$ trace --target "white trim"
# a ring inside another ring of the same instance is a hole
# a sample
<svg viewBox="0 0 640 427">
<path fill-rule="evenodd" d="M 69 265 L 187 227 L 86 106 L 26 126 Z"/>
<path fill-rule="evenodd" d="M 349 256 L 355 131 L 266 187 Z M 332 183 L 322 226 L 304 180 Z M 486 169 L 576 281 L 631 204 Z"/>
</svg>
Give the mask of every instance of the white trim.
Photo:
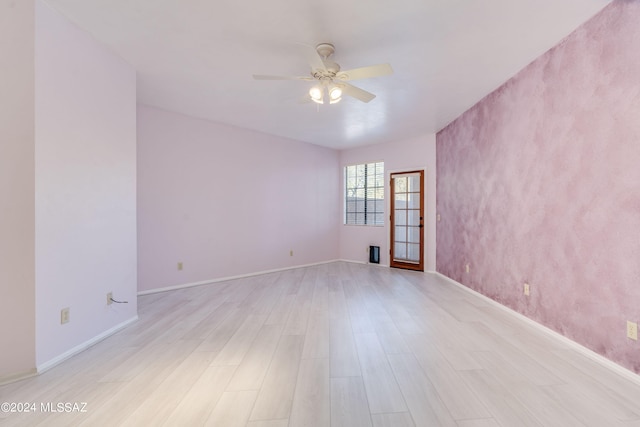
<svg viewBox="0 0 640 427">
<path fill-rule="evenodd" d="M 35 377 L 38 373 L 36 367 L 26 371 L 5 376 L 0 377 L 0 386 L 23 380 L 28 378 Z"/>
<path fill-rule="evenodd" d="M 339 262 L 344 262 L 357 264 L 364 265 L 370 265 L 374 267 L 390 267 L 386 264 L 381 264 L 371 263 L 367 261 L 361 261 L 345 259 L 339 259 L 334 261 Z"/>
<path fill-rule="evenodd" d="M 170 291 L 199 286 L 221 282 L 229 281 L 272 273 L 308 267 L 332 263 L 341 260 L 332 260 L 300 265 L 268 270 L 244 274 L 200 281 L 181 284 L 166 287 L 140 291 L 136 294 L 140 296 L 152 294 Z"/>
<path fill-rule="evenodd" d="M 66 360 L 105 339 L 128 326 L 138 320 L 138 316 L 136 314 L 135 316 L 115 326 L 92 338 L 82 343 L 60 355 L 46 362 L 37 366 L 37 374 L 40 374 L 58 365 Z"/>
<path fill-rule="evenodd" d="M 517 319 L 524 322 L 552 338 L 560 341 L 591 360 L 627 379 L 640 386 L 640 375 L 622 366 L 561 334 L 492 299 L 472 289 L 467 287 L 452 279 L 438 272 L 433 273 L 446 280 L 457 287 L 470 293 L 478 297 L 484 301 L 510 314 Z"/>
<path fill-rule="evenodd" d="M 393 172 L 389 174 L 391 175 L 397 175 L 400 177 L 401 177 L 420 176 L 420 171 L 417 171 L 419 172 Z M 424 170 L 421 171 L 423 174 L 424 172 Z"/>
</svg>

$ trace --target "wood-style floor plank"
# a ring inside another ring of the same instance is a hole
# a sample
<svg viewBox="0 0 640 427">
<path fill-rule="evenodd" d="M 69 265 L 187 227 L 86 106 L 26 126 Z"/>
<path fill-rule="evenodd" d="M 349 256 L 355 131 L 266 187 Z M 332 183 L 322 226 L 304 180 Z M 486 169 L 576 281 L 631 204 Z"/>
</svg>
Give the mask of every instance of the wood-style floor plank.
<svg viewBox="0 0 640 427">
<path fill-rule="evenodd" d="M 451 414 L 442 401 L 437 391 L 426 375 L 422 371 L 418 362 L 413 355 L 409 354 L 388 355 L 388 357 L 392 368 L 406 401 L 410 412 L 417 427 L 425 427 L 434 425 L 455 427 L 456 424 Z"/>
<path fill-rule="evenodd" d="M 347 377 L 343 378 L 331 378 L 331 427 L 371 427 L 372 423 L 365 390 L 361 377 Z"/>
<path fill-rule="evenodd" d="M 413 335 L 410 341 L 410 345 L 424 373 L 436 389 L 439 396 L 455 420 L 490 418 L 490 413 L 477 396 L 438 350 L 431 345 L 424 335 Z"/>
<path fill-rule="evenodd" d="M 303 359 L 314 358 L 330 358 L 330 320 L 327 312 L 321 312 L 319 313 L 312 313 L 309 319 L 302 356 Z"/>
<path fill-rule="evenodd" d="M 290 421 L 291 426 L 310 427 L 328 427 L 331 425 L 330 410 L 330 390 L 329 359 L 303 359 L 300 364 L 291 412 Z"/>
<path fill-rule="evenodd" d="M 128 427 L 134 427 L 145 424 L 156 425 L 161 425 L 177 407 L 194 384 L 202 375 L 210 364 L 214 356 L 213 354 L 204 352 L 193 352 L 161 383 L 148 396 L 126 420 L 120 425 Z"/>
<path fill-rule="evenodd" d="M 167 427 L 179 427 L 187 425 L 192 426 L 202 426 L 206 421 L 224 392 L 236 369 L 236 366 L 209 366 L 199 377 L 190 390 L 186 393 L 181 401 L 169 416 L 163 425 Z"/>
<path fill-rule="evenodd" d="M 282 335 L 272 360 L 251 415 L 251 420 L 264 420 L 289 418 L 302 354 L 304 337 L 300 335 Z"/>
<path fill-rule="evenodd" d="M 360 362 L 359 361 L 353 333 L 351 328 L 350 317 L 330 317 L 330 351 L 331 377 L 361 376 Z"/>
<path fill-rule="evenodd" d="M 376 427 L 416 427 L 411 416 L 408 412 L 401 412 L 399 413 L 376 414 L 372 414 L 373 426 Z"/>
<path fill-rule="evenodd" d="M 362 375 L 369 403 L 371 413 L 403 412 L 408 410 L 405 401 L 401 392 L 386 355 L 383 350 L 376 334 L 355 334 L 355 339 L 362 371 Z"/>
<path fill-rule="evenodd" d="M 492 418 L 487 418 L 485 419 L 476 419 L 462 420 L 457 422 L 458 427 L 502 427 Z"/>
<path fill-rule="evenodd" d="M 0 387 L 0 402 L 36 402 L 39 412 L 22 414 L 0 411 L 0 425 L 9 427 L 38 426 L 191 426 L 302 427 L 307 426 L 392 427 L 441 426 L 474 427 L 539 426 L 640 427 L 640 385 L 600 365 L 562 340 L 558 340 L 437 275 L 342 262 L 336 262 L 144 296 L 138 298 L 139 321 L 39 376 Z M 87 403 L 86 412 L 63 413 L 40 411 L 40 403 Z"/>
<path fill-rule="evenodd" d="M 283 420 L 267 420 L 255 421 L 251 421 L 247 423 L 247 427 L 289 427 L 289 422 L 288 418 Z"/>
<path fill-rule="evenodd" d="M 205 423 L 206 427 L 218 427 L 222 426 L 229 427 L 242 427 L 246 426 L 250 414 L 257 395 L 257 391 L 241 391 L 237 392 L 227 392 L 223 393 L 211 414 Z"/>
<path fill-rule="evenodd" d="M 266 320 L 267 316 L 263 315 L 254 315 L 252 314 L 247 316 L 244 322 L 237 329 L 217 355 L 212 364 L 217 366 L 232 365 L 239 365 L 248 351 L 261 328 Z"/>
<path fill-rule="evenodd" d="M 259 390 L 262 385 L 273 356 L 277 347 L 284 324 L 264 324 L 260 330 L 256 338 L 237 368 L 233 377 L 227 388 L 230 391 Z"/>
</svg>

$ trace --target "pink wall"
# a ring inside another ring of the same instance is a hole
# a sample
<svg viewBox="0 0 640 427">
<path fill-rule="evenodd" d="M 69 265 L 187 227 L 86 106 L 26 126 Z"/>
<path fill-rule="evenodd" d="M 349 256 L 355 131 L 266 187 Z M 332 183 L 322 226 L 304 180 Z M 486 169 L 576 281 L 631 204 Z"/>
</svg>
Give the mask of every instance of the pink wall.
<svg viewBox="0 0 640 427">
<path fill-rule="evenodd" d="M 136 317 L 136 71 L 39 0 L 36 4 L 35 86 L 36 101 L 35 178 L 36 304 L 37 366 L 41 367 L 99 335 Z M 128 300 L 130 304 L 106 306 L 106 295 L 110 290 L 116 299 Z M 60 310 L 70 307 L 71 322 L 60 325 Z"/>
<path fill-rule="evenodd" d="M 503 86 L 467 112 L 437 135 L 438 211 L 443 217 L 438 226 L 438 271 L 518 311 L 624 366 L 640 374 L 640 342 L 626 339 L 626 320 L 640 321 L 640 64 L 640 1 L 615 1 L 556 47 L 531 64 Z M 531 297 L 523 296 L 523 282 L 531 283 Z M 463 271 L 466 263 L 470 263 L 470 273 Z"/>
<path fill-rule="evenodd" d="M 425 173 L 425 193 L 426 197 L 425 212 L 425 270 L 435 270 L 436 260 L 436 162 L 435 135 L 431 134 L 402 141 L 367 146 L 341 151 L 340 156 L 341 169 L 340 173 L 341 179 L 339 190 L 341 204 L 339 209 L 344 210 L 344 196 L 343 181 L 344 167 L 348 165 L 381 161 L 385 161 L 385 175 L 388 182 L 390 172 L 398 172 L 423 169 Z M 342 214 L 339 219 L 340 229 L 340 258 L 351 261 L 368 262 L 368 249 L 371 244 L 381 247 L 380 260 L 382 265 L 389 265 L 389 243 L 390 233 L 387 221 L 383 227 L 343 225 Z M 386 211 L 389 212 L 390 204 L 388 190 L 385 195 L 386 201 Z"/>
<path fill-rule="evenodd" d="M 1 0 L 0 5 L 0 67 L 2 77 L 0 81 L 0 302 L 0 325 L 3 325 L 0 334 L 0 384 L 5 378 L 26 373 L 35 368 L 35 348 L 34 203 L 33 197 L 34 187 L 34 32 L 35 19 L 33 0 L 20 2 Z"/>
<path fill-rule="evenodd" d="M 193 118 L 140 105 L 138 112 L 138 290 L 143 291 L 336 259 L 338 254 L 338 237 L 339 199 L 336 193 L 339 179 L 338 153 L 333 150 Z M 183 270 L 177 270 L 177 262 L 183 262 Z"/>
</svg>

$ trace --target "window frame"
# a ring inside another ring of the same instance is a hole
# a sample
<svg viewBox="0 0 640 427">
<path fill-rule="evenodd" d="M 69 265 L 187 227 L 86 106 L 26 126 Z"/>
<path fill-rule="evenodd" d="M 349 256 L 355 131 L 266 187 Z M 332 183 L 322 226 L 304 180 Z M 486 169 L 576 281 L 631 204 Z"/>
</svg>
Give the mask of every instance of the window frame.
<svg viewBox="0 0 640 427">
<path fill-rule="evenodd" d="M 385 194 L 385 178 L 384 161 L 375 161 L 371 162 L 350 164 L 343 167 L 343 188 L 344 194 L 343 225 L 368 226 L 381 227 L 385 226 L 385 213 L 386 209 Z"/>
</svg>

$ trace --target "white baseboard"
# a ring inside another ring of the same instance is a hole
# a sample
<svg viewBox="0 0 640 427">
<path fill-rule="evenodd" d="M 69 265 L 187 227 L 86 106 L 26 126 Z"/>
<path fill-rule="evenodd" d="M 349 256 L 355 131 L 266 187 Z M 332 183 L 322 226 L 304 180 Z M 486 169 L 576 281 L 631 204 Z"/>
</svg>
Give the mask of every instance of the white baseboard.
<svg viewBox="0 0 640 427">
<path fill-rule="evenodd" d="M 136 294 L 139 296 L 152 294 L 176 290 L 210 284 L 251 277 L 272 273 L 320 265 L 332 263 L 341 260 L 330 260 L 326 261 L 280 268 L 244 274 L 213 279 L 170 286 L 166 287 L 140 291 Z"/>
<path fill-rule="evenodd" d="M 0 386 L 19 381 L 36 376 L 37 372 L 36 367 L 26 371 L 13 374 L 0 377 Z"/>
<path fill-rule="evenodd" d="M 584 356 L 606 368 L 639 385 L 640 385 L 640 375 L 635 373 L 586 347 L 547 327 L 504 305 L 472 289 L 467 287 L 456 281 L 438 272 L 431 272 L 446 280 L 457 287 L 478 297 L 488 303 L 510 314 L 521 321 L 570 347 Z"/>
<path fill-rule="evenodd" d="M 90 339 L 87 341 L 76 346 L 62 354 L 52 359 L 37 366 L 37 374 L 40 374 L 50 369 L 77 354 L 105 339 L 128 326 L 138 320 L 138 316 L 136 314 L 135 316 Z"/>
<path fill-rule="evenodd" d="M 367 261 L 361 261 L 345 259 L 339 259 L 335 261 L 364 265 L 370 265 L 374 267 L 390 267 L 386 264 L 381 264 L 371 263 Z"/>
</svg>

